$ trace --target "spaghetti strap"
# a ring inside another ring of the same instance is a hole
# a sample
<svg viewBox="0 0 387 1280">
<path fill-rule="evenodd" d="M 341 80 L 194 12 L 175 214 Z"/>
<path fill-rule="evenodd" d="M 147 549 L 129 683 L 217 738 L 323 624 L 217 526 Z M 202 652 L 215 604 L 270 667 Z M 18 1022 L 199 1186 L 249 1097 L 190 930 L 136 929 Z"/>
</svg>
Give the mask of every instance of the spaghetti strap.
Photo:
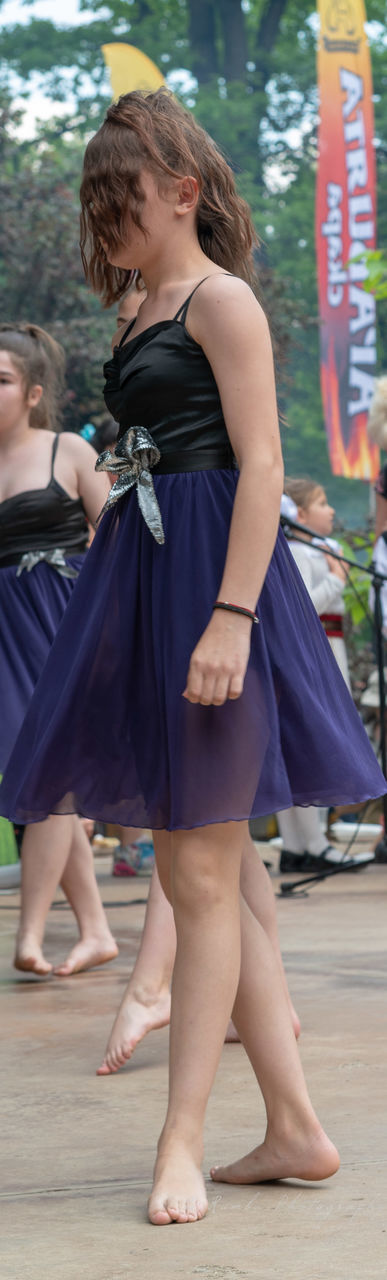
<svg viewBox="0 0 387 1280">
<path fill-rule="evenodd" d="M 59 434 L 56 434 L 54 440 L 53 444 L 52 455 L 51 474 L 50 481 L 52 481 L 54 477 L 54 468 L 55 460 L 57 452 L 59 440 Z"/>
<path fill-rule="evenodd" d="M 173 319 L 183 324 L 184 326 L 186 319 L 189 305 L 192 298 L 202 283 L 212 277 L 208 275 L 198 282 L 187 298 L 181 305 L 178 310 Z M 228 272 L 223 272 L 221 273 L 216 273 L 217 277 L 220 275 L 224 276 L 232 274 Z"/>
<path fill-rule="evenodd" d="M 125 328 L 121 339 L 118 344 L 118 349 L 123 346 L 126 338 L 130 332 L 134 325 L 137 318 L 136 315 L 128 324 Z"/>
</svg>

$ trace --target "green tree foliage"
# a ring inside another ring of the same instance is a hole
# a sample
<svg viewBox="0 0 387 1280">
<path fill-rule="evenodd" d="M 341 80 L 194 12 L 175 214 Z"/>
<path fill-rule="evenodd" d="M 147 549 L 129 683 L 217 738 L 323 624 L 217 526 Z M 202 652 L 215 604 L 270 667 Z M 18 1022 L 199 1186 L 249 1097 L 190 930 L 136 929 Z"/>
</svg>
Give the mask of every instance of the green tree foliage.
<svg viewBox="0 0 387 1280">
<path fill-rule="evenodd" d="M 373 294 L 377 300 L 385 300 L 387 297 L 387 250 L 383 249 L 365 251 L 364 254 L 356 256 L 352 261 L 358 261 L 362 260 L 366 262 L 368 271 L 368 276 L 363 286 L 366 291 Z"/>
<path fill-rule="evenodd" d="M 103 412 L 101 368 L 115 324 L 113 316 L 109 317 L 86 287 L 79 252 L 79 204 L 77 191 L 82 160 L 82 147 L 72 142 L 71 147 L 62 146 L 59 152 L 45 149 L 40 161 L 36 146 L 17 148 L 9 135 L 10 128 L 18 121 L 4 95 L 0 107 L 0 316 L 9 320 L 35 322 L 48 329 L 64 346 L 67 359 L 67 388 L 64 417 L 67 428 L 77 431 L 85 420 Z"/>
<path fill-rule="evenodd" d="M 66 101 L 71 86 L 76 111 L 64 122 L 54 121 L 44 144 L 57 150 L 61 133 L 79 140 L 98 125 L 110 93 L 100 45 L 118 39 L 146 50 L 225 152 L 237 173 L 240 189 L 250 203 L 262 242 L 260 269 L 265 299 L 283 352 L 288 348 L 287 368 L 281 395 L 288 423 L 283 432 L 287 469 L 310 471 L 327 483 L 340 505 L 344 494 L 355 518 L 362 484 L 331 479 L 323 425 L 319 381 L 316 274 L 314 238 L 314 193 L 317 150 L 316 21 L 315 4 L 307 0 L 129 0 L 80 0 L 80 10 L 94 15 L 92 22 L 63 30 L 57 24 L 39 20 L 3 31 L 2 47 L 7 66 L 26 79 L 37 72 L 48 93 Z M 387 64 L 385 0 L 366 0 L 374 81 L 381 243 L 387 243 Z M 387 308 L 380 306 L 380 340 L 387 338 Z"/>
</svg>

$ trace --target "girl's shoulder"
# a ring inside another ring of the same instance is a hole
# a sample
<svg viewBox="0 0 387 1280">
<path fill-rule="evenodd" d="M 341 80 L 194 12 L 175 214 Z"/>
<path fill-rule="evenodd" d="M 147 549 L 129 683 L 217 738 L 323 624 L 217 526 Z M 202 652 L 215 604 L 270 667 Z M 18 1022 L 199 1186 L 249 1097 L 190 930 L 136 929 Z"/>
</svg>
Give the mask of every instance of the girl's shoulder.
<svg viewBox="0 0 387 1280">
<path fill-rule="evenodd" d="M 69 454 L 74 453 L 78 456 L 82 454 L 89 453 L 95 454 L 95 450 L 90 445 L 82 436 L 75 432 L 65 431 L 59 434 L 59 442 L 61 450 Z"/>
<path fill-rule="evenodd" d="M 219 305 L 219 301 L 229 304 L 233 301 L 257 307 L 261 309 L 253 290 L 245 279 L 219 269 L 210 273 L 198 284 L 193 292 L 190 308 L 198 310 L 205 307 L 207 311 L 212 308 L 216 309 Z"/>
<path fill-rule="evenodd" d="M 187 324 L 192 337 L 201 345 L 205 345 L 206 340 L 211 342 L 216 334 L 219 341 L 226 344 L 235 340 L 248 343 L 253 339 L 259 339 L 268 328 L 266 316 L 251 287 L 244 279 L 219 271 L 210 274 L 196 289 L 189 304 Z"/>
<path fill-rule="evenodd" d="M 94 467 L 96 460 L 96 453 L 93 447 L 81 436 L 74 432 L 66 432 L 61 433 L 59 439 L 59 447 L 60 453 L 63 459 L 71 463 L 78 469 L 85 465 Z"/>
</svg>

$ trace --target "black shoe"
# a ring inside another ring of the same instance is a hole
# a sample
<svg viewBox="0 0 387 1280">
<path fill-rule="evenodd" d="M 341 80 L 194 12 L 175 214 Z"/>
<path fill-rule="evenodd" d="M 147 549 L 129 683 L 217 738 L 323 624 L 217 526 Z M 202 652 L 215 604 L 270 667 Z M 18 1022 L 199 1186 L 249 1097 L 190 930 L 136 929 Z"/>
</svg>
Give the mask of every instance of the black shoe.
<svg viewBox="0 0 387 1280">
<path fill-rule="evenodd" d="M 280 873 L 294 873 L 317 870 L 317 859 L 306 852 L 300 854 L 289 851 L 283 848 L 280 855 L 279 869 Z"/>
<path fill-rule="evenodd" d="M 338 869 L 342 866 L 345 871 L 358 871 L 375 861 L 375 854 L 371 852 L 358 853 L 352 856 L 344 853 L 340 855 L 338 850 L 329 844 L 318 857 L 305 852 L 299 855 L 284 849 L 281 852 L 279 867 L 280 873 L 317 873 L 321 871 L 330 871 Z"/>
<path fill-rule="evenodd" d="M 345 853 L 340 854 L 338 850 L 329 844 L 318 857 L 312 857 L 308 854 L 309 859 L 314 865 L 317 872 L 327 870 L 327 871 L 338 870 L 342 867 L 346 871 L 358 871 L 376 860 L 374 852 L 367 852 L 357 853 L 353 855 Z"/>
</svg>

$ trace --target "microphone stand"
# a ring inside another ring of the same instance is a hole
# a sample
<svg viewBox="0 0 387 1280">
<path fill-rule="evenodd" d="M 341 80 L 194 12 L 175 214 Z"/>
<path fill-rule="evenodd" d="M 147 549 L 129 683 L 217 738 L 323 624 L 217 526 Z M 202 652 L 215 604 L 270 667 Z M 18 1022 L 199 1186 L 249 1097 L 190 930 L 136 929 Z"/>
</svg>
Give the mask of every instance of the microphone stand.
<svg viewBox="0 0 387 1280">
<path fill-rule="evenodd" d="M 380 732 L 379 747 L 382 771 L 385 777 L 387 772 L 387 754 L 385 721 L 386 699 L 386 683 L 384 673 L 383 632 L 383 619 L 381 599 L 382 588 L 387 579 L 387 575 L 380 573 L 372 562 L 370 566 L 364 566 L 359 562 L 332 550 L 324 538 L 318 538 L 314 530 L 286 516 L 280 515 L 280 523 L 286 535 L 290 533 L 294 539 L 308 546 L 313 545 L 334 559 L 350 568 L 355 568 L 366 574 L 370 578 L 374 591 L 374 610 L 373 619 L 374 623 L 378 678 L 380 717 Z M 353 863 L 344 863 L 288 884 L 283 882 L 279 888 L 284 896 L 289 896 L 299 889 L 304 892 L 303 886 L 310 886 L 338 874 L 352 870 Z M 387 862 L 387 790 L 383 795 L 384 836 L 375 848 L 376 861 Z"/>
</svg>

